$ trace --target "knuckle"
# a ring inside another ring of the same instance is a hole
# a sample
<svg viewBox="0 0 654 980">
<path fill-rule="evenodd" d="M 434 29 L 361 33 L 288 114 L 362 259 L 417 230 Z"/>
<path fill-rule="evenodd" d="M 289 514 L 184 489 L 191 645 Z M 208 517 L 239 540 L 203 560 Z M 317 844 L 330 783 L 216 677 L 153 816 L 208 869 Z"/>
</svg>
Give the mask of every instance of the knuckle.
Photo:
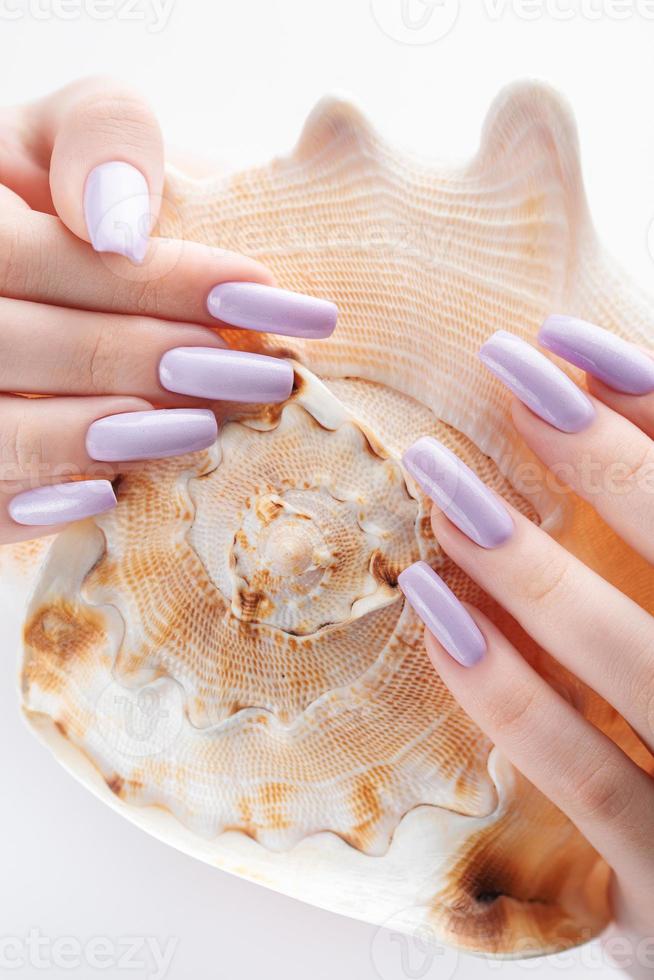
<svg viewBox="0 0 654 980">
<path fill-rule="evenodd" d="M 0 435 L 0 480 L 4 482 L 15 480 L 22 476 L 31 474 L 37 477 L 41 471 L 44 459 L 44 448 L 43 443 L 37 431 L 27 423 L 26 412 L 19 408 L 12 412 L 10 418 L 6 420 Z"/>
<path fill-rule="evenodd" d="M 487 715 L 488 727 L 492 730 L 493 736 L 516 737 L 529 723 L 529 718 L 537 708 L 538 694 L 537 688 L 525 684 L 509 692 L 501 691 L 494 698 L 491 704 L 487 705 Z"/>
<path fill-rule="evenodd" d="M 9 294 L 20 288 L 20 284 L 25 276 L 25 264 L 20 258 L 22 250 L 20 246 L 20 234 L 19 223 L 10 213 L 0 218 L 0 294 L 4 295 Z"/>
<path fill-rule="evenodd" d="M 140 370 L 135 370 L 133 352 L 135 347 L 140 351 L 139 365 L 150 361 L 151 333 L 147 318 L 135 315 L 129 317 L 129 324 L 123 317 L 97 314 L 97 320 L 93 330 L 88 336 L 80 364 L 75 365 L 74 388 L 79 388 L 80 378 L 83 379 L 86 393 L 92 395 L 109 395 L 123 393 L 135 393 L 130 389 L 134 379 L 140 377 Z"/>
<path fill-rule="evenodd" d="M 95 330 L 95 335 L 90 338 L 86 359 L 84 366 L 88 392 L 92 394 L 103 394 L 112 390 L 117 367 L 116 359 L 117 355 L 116 345 L 112 341 L 111 332 L 104 323 L 100 323 Z"/>
<path fill-rule="evenodd" d="M 577 771 L 569 777 L 568 793 L 574 797 L 576 806 L 581 808 L 586 816 L 590 816 L 605 823 L 619 821 L 626 813 L 631 805 L 634 793 L 630 784 L 615 765 L 605 762 L 599 762 L 582 772 Z"/>
<path fill-rule="evenodd" d="M 614 489 L 623 493 L 627 493 L 639 486 L 642 480 L 650 480 L 654 471 L 654 451 L 649 440 L 645 440 L 644 445 L 639 439 L 636 444 L 624 445 L 617 450 L 614 456 L 615 471 L 613 477 Z"/>
<path fill-rule="evenodd" d="M 161 278 L 152 278 L 133 283 L 133 307 L 141 314 L 157 317 L 165 314 L 166 301 L 165 296 L 165 280 Z"/>
<path fill-rule="evenodd" d="M 148 143 L 159 142 L 159 128 L 151 109 L 142 98 L 130 90 L 117 86 L 105 86 L 101 91 L 95 90 L 81 95 L 74 107 L 75 128 L 93 132 L 99 136 L 111 140 L 118 138 L 124 143 L 141 148 Z"/>
<path fill-rule="evenodd" d="M 158 361 L 157 347 L 158 337 L 149 317 L 134 315 L 126 316 L 96 313 L 80 347 L 78 359 L 69 366 L 71 390 L 82 391 L 88 395 L 140 394 L 144 379 L 149 377 L 150 366 Z M 134 349 L 139 351 L 138 361 L 134 360 Z"/>
<path fill-rule="evenodd" d="M 530 604 L 542 603 L 546 601 L 555 601 L 559 593 L 567 589 L 567 582 L 570 569 L 570 559 L 563 553 L 553 558 L 550 552 L 542 561 L 532 563 L 528 573 L 521 576 L 515 584 L 516 590 Z"/>
<path fill-rule="evenodd" d="M 56 279 L 63 271 L 59 257 L 51 255 L 49 251 L 48 230 L 46 223 L 51 220 L 49 216 L 35 215 L 29 212 L 18 215 L 11 211 L 0 217 L 0 295 L 12 298 L 31 298 L 42 286 L 43 269 L 48 268 L 52 269 L 52 277 Z"/>
</svg>

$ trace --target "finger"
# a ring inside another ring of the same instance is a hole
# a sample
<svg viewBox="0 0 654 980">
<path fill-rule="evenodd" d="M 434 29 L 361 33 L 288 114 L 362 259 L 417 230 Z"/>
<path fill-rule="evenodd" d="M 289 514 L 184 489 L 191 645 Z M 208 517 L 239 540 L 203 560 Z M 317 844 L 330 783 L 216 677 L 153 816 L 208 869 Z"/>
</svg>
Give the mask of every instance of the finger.
<svg viewBox="0 0 654 980">
<path fill-rule="evenodd" d="M 193 400 L 167 391 L 159 381 L 158 367 L 162 356 L 171 349 L 189 345 L 222 349 L 225 343 L 212 331 L 206 328 L 143 317 L 89 312 L 44 304 L 0 298 L 0 391 L 31 394 L 108 395 L 133 395 L 163 406 L 191 404 Z"/>
<path fill-rule="evenodd" d="M 570 316 L 548 316 L 539 331 L 538 340 L 543 347 L 587 372 L 589 389 L 593 394 L 612 408 L 631 420 L 650 436 L 654 435 L 654 355 L 596 325 Z"/>
<path fill-rule="evenodd" d="M 631 395 L 618 392 L 588 374 L 587 379 L 588 390 L 592 395 L 617 413 L 628 419 L 651 439 L 654 439 L 654 394 Z"/>
<path fill-rule="evenodd" d="M 488 489 L 454 454 L 444 455 L 442 445 L 432 438 L 420 439 L 405 455 L 405 465 L 430 497 L 439 505 L 432 512 L 432 525 L 437 541 L 454 562 L 503 606 L 540 645 L 607 700 L 628 720 L 648 746 L 654 746 L 654 620 L 641 608 L 564 549 L 546 533 Z"/>
<path fill-rule="evenodd" d="M 654 443 L 642 430 L 621 415 L 599 402 L 594 401 L 595 417 L 591 425 L 579 433 L 563 434 L 542 420 L 517 401 L 512 404 L 513 419 L 517 430 L 528 445 L 560 480 L 589 502 L 600 515 L 628 543 L 650 561 L 654 561 Z"/>
<path fill-rule="evenodd" d="M 142 98 L 120 82 L 106 77 L 95 77 L 80 80 L 32 105 L 27 115 L 33 136 L 45 152 L 50 151 L 50 188 L 54 208 L 63 222 L 77 237 L 90 242 L 97 251 L 118 253 L 138 263 L 144 259 L 151 229 L 158 216 L 163 185 L 164 159 L 162 136 L 153 112 Z"/>
<path fill-rule="evenodd" d="M 0 433 L 0 490 L 6 510 L 8 499 L 25 490 L 83 476 L 110 478 L 144 460 L 184 454 L 206 448 L 215 442 L 217 431 L 214 413 L 205 409 L 186 409 L 154 410 L 148 402 L 134 398 L 28 398 L 1 396 L 0 415 L 3 424 Z"/>
<path fill-rule="evenodd" d="M 58 532 L 68 523 L 104 513 L 113 508 L 117 503 L 111 482 L 103 479 L 73 481 L 46 485 L 18 493 L 6 502 L 2 500 L 0 508 L 0 541 L 5 544 L 37 538 Z"/>
<path fill-rule="evenodd" d="M 192 404 L 194 399 L 265 403 L 285 401 L 293 390 L 294 374 L 291 362 L 253 353 L 229 350 L 217 335 L 205 328 L 142 317 L 91 313 L 34 303 L 0 298 L 0 391 L 28 394 L 73 394 L 77 395 L 128 394 L 141 397 L 162 406 Z"/>
<path fill-rule="evenodd" d="M 49 163 L 50 149 L 42 145 L 33 129 L 30 116 L 32 111 L 32 105 L 0 108 L 0 128 L 3 137 L 0 141 L 0 172 L 3 188 L 1 193 L 5 194 L 9 190 L 23 201 L 24 206 L 50 213 L 54 213 L 49 184 Z"/>
<path fill-rule="evenodd" d="M 3 420 L 0 435 L 0 544 L 10 544 L 55 534 L 69 522 L 105 512 L 115 506 L 116 498 L 108 478 L 113 475 L 113 468 L 104 464 L 103 478 L 80 480 L 80 460 L 86 460 L 88 471 L 99 465 L 90 462 L 78 430 L 73 434 L 70 429 L 70 422 L 79 424 L 79 409 L 88 399 L 32 399 L 0 397 L 0 416 Z M 105 411 L 128 411 L 142 408 L 145 403 L 135 399 L 99 399 L 94 402 L 98 413 L 90 411 L 86 419 L 88 424 Z M 51 410 L 59 404 L 63 410 L 55 415 Z M 56 418 L 61 428 L 54 424 Z"/>
<path fill-rule="evenodd" d="M 509 333 L 498 331 L 481 348 L 480 357 L 486 365 L 517 397 L 523 405 L 515 405 L 514 420 L 517 429 L 534 452 L 560 477 L 579 494 L 590 502 L 602 517 L 633 547 L 650 560 L 654 560 L 654 444 L 638 427 L 600 403 L 589 399 L 571 379 L 535 348 Z"/>
<path fill-rule="evenodd" d="M 650 748 L 654 748 L 654 621 L 644 610 L 573 556 L 528 519 L 511 508 L 515 529 L 510 539 L 498 548 L 481 549 L 438 511 L 433 514 L 432 523 L 437 540 L 446 553 L 472 578 L 503 605 L 537 643 L 617 709 Z"/>
<path fill-rule="evenodd" d="M 114 256 L 98 259 L 89 246 L 73 237 L 55 217 L 29 210 L 17 222 L 15 212 L 0 215 L 0 296 L 87 310 L 142 315 L 212 326 L 228 325 L 312 338 L 328 336 L 335 328 L 337 307 L 329 301 L 270 287 L 271 275 L 261 264 L 244 256 L 192 242 L 153 238 L 147 261 L 141 267 L 135 267 Z"/>
<path fill-rule="evenodd" d="M 570 817 L 582 833 L 616 871 L 630 880 L 634 889 L 651 883 L 654 872 L 654 852 L 649 844 L 654 827 L 654 788 L 649 777 L 606 737 L 584 719 L 534 671 L 489 620 L 473 607 L 462 605 L 429 567 L 420 561 L 399 576 L 400 585 L 409 602 L 427 624 L 426 647 L 435 669 L 466 712 L 529 780 Z M 466 638 L 476 633 L 475 650 L 482 652 L 468 668 L 451 655 L 467 651 Z"/>
</svg>

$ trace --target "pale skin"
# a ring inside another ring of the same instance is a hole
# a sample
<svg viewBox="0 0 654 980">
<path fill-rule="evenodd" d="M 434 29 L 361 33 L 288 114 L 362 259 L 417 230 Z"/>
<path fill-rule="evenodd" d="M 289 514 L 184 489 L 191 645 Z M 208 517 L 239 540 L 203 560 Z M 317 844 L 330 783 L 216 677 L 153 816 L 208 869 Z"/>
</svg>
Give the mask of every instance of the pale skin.
<svg viewBox="0 0 654 980">
<path fill-rule="evenodd" d="M 61 482 L 63 465 L 75 474 L 111 478 L 132 464 L 95 462 L 86 453 L 84 437 L 92 421 L 119 413 L 202 405 L 200 399 L 172 394 L 161 386 L 156 369 L 163 354 L 174 347 L 223 347 L 206 308 L 206 295 L 217 282 L 244 281 L 273 285 L 272 273 L 253 259 L 207 246 L 160 240 L 137 267 L 119 255 L 98 254 L 91 246 L 82 206 L 84 183 L 91 169 L 107 160 L 129 161 L 147 177 L 155 216 L 163 183 L 164 151 L 157 120 L 142 99 L 109 79 L 80 81 L 40 101 L 0 113 L 0 544 L 55 533 L 60 527 L 35 528 L 17 525 L 6 510 L 12 496 L 31 486 Z M 461 706 L 528 778 L 568 815 L 614 870 L 615 918 L 625 930 L 641 936 L 654 935 L 654 786 L 651 779 L 544 681 L 479 610 L 467 607 L 486 640 L 487 655 L 471 668 L 460 665 L 429 632 L 426 645 L 433 664 Z M 539 528 L 512 510 L 516 533 L 498 548 L 481 548 L 435 507 L 432 517 L 436 537 L 447 554 L 506 609 L 539 644 L 619 710 L 647 746 L 654 750 L 654 619 L 576 559 Z M 654 487 L 641 478 L 654 468 L 654 395 L 623 395 L 589 376 L 588 385 L 597 413 L 592 425 L 577 433 L 562 433 L 516 401 L 512 413 L 519 435 L 546 465 L 566 463 L 571 487 L 584 495 L 584 482 L 575 478 L 580 460 L 590 454 L 602 469 L 619 457 L 634 488 L 628 493 L 595 492 L 588 498 L 606 522 L 650 562 L 654 562 Z M 24 394 L 48 395 L 48 399 L 25 399 Z"/>
<path fill-rule="evenodd" d="M 487 617 L 466 603 L 466 607 L 486 639 L 487 653 L 472 668 L 459 665 L 428 630 L 426 634 L 427 651 L 438 673 L 462 707 L 525 776 L 566 813 L 614 871 L 612 894 L 616 924 L 624 936 L 654 937 L 654 784 L 651 778 L 539 676 Z M 465 572 L 500 603 L 542 647 L 617 709 L 650 750 L 654 752 L 654 618 L 564 549 L 545 532 L 510 507 L 516 531 L 501 547 L 480 548 L 434 505 L 431 524 L 442 548 Z M 654 557 L 654 395 L 622 395 L 589 376 L 588 385 L 596 411 L 594 423 L 579 433 L 562 433 L 515 399 L 512 404 L 513 421 L 522 439 L 547 466 L 565 464 L 571 486 L 593 506 L 610 526 L 651 564 Z M 624 464 L 622 493 L 588 490 L 579 470 L 582 459 L 591 457 L 605 471 L 617 460 Z"/>
<path fill-rule="evenodd" d="M 273 285 L 272 273 L 254 259 L 217 248 L 168 240 L 154 240 L 142 265 L 134 265 L 123 256 L 93 251 L 83 213 L 83 187 L 89 171 L 106 160 L 124 160 L 138 167 L 148 181 L 155 218 L 163 185 L 164 153 L 159 124 L 143 99 L 112 80 L 100 78 L 80 81 L 37 102 L 0 112 L 0 419 L 0 543 L 9 543 L 56 532 L 60 527 L 30 528 L 14 523 L 6 510 L 13 495 L 37 485 L 58 483 L 74 474 L 111 479 L 126 466 L 96 462 L 87 456 L 84 437 L 92 421 L 118 413 L 143 411 L 158 407 L 202 406 L 201 400 L 171 393 L 160 385 L 156 368 L 163 353 L 179 346 L 225 347 L 210 325 L 217 322 L 206 311 L 206 295 L 217 282 L 241 280 Z M 49 395 L 48 399 L 23 399 L 17 393 Z"/>
</svg>

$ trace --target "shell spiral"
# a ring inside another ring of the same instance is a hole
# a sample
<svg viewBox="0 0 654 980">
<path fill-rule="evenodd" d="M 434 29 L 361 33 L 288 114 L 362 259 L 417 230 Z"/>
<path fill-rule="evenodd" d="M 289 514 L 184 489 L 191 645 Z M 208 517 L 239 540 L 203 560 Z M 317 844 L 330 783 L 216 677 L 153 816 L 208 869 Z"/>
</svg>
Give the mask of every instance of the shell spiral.
<svg viewBox="0 0 654 980">
<path fill-rule="evenodd" d="M 437 569 L 459 596 L 487 611 L 544 677 L 651 772 L 654 763 L 616 712 L 567 674 L 443 554 L 429 527 L 429 503 L 400 465 L 402 453 L 420 435 L 434 435 L 460 456 L 485 482 L 648 609 L 654 607 L 651 574 L 581 502 L 551 492 L 536 463 L 515 440 L 502 388 L 484 373 L 474 354 L 484 337 L 500 326 L 531 339 L 545 314 L 563 308 L 643 344 L 653 342 L 654 308 L 611 263 L 594 236 L 581 184 L 573 125 L 566 110 L 548 89 L 524 85 L 501 95 L 490 114 L 478 155 L 461 170 L 435 169 L 389 148 L 352 106 L 332 102 L 316 108 L 293 155 L 265 166 L 204 183 L 170 172 L 162 234 L 218 244 L 254 254 L 272 268 L 282 286 L 335 299 L 340 308 L 339 328 L 329 341 L 287 341 L 227 329 L 220 332 L 233 344 L 288 357 L 295 362 L 295 391 L 280 407 L 219 405 L 220 437 L 211 450 L 144 465 L 120 478 L 116 510 L 65 530 L 50 548 L 27 613 L 23 675 L 24 712 L 36 732 L 80 779 L 136 824 L 204 860 L 327 908 L 408 930 L 427 925 L 448 942 L 491 953 L 543 952 L 575 944 L 602 930 L 609 916 L 608 869 L 562 814 L 515 771 L 456 704 L 426 659 L 421 625 L 398 591 L 397 573 L 420 557 Z"/>
</svg>

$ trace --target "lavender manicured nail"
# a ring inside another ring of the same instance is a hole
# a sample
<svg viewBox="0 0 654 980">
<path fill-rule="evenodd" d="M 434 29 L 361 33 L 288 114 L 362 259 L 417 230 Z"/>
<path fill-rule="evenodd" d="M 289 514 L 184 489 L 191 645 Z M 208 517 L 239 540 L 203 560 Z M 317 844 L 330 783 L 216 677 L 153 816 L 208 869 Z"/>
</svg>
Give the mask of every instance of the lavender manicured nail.
<svg viewBox="0 0 654 980">
<path fill-rule="evenodd" d="M 294 373 L 290 362 L 279 358 L 228 349 L 220 349 L 196 347 L 183 347 L 170 350 L 163 355 L 159 367 L 159 375 L 162 386 L 171 392 L 210 399 L 254 403 L 276 403 L 286 400 L 292 391 L 294 380 Z"/>
<path fill-rule="evenodd" d="M 86 450 L 92 459 L 100 461 L 122 461 L 156 459 L 188 453 L 207 448 L 215 441 L 217 434 L 216 420 L 213 411 L 202 409 L 171 409 L 117 414 L 97 420 L 88 428 L 86 439 Z"/>
<path fill-rule="evenodd" d="M 337 308 L 334 303 L 302 294 L 251 282 L 226 282 L 216 286 L 211 290 L 207 302 L 208 311 L 214 317 L 230 325 L 251 330 L 316 339 L 325 338 L 331 335 L 336 325 Z"/>
<path fill-rule="evenodd" d="M 37 526 L 46 526 L 69 522 L 104 513 L 116 506 L 116 499 L 111 483 L 106 480 L 90 480 L 43 486 L 17 494 L 9 503 L 8 510 L 11 519 L 20 525 Z"/>
<path fill-rule="evenodd" d="M 654 392 L 654 359 L 631 343 L 600 327 L 586 321 L 563 315 L 552 315 L 545 320 L 538 334 L 538 340 L 542 346 L 592 375 L 617 391 L 628 394 L 641 395 Z"/>
<path fill-rule="evenodd" d="M 469 667 L 479 662 L 486 652 L 486 644 L 483 636 L 471 616 L 445 583 L 425 562 L 419 561 L 410 566 L 399 575 L 398 584 L 411 606 L 429 629 L 452 657 L 464 666 Z"/>
<path fill-rule="evenodd" d="M 479 350 L 479 357 L 494 375 L 501 381 L 526 405 L 537 415 L 563 432 L 577 432 L 587 427 L 595 418 L 595 411 L 591 402 L 568 376 L 532 346 L 506 331 L 499 330 Z"/>
<path fill-rule="evenodd" d="M 407 450 L 403 458 L 404 465 L 424 491 L 459 529 L 476 543 L 485 548 L 493 548 L 502 544 L 512 535 L 514 528 L 513 522 L 507 510 L 488 489 L 470 468 L 465 465 L 455 454 L 433 437 L 421 437 Z"/>
<path fill-rule="evenodd" d="M 148 186 L 144 175 L 134 166 L 122 161 L 113 161 L 99 165 L 92 170 L 87 179 L 84 192 L 84 210 L 88 233 L 95 251 L 122 254 L 138 265 L 142 262 L 147 250 L 152 220 Z"/>
</svg>

